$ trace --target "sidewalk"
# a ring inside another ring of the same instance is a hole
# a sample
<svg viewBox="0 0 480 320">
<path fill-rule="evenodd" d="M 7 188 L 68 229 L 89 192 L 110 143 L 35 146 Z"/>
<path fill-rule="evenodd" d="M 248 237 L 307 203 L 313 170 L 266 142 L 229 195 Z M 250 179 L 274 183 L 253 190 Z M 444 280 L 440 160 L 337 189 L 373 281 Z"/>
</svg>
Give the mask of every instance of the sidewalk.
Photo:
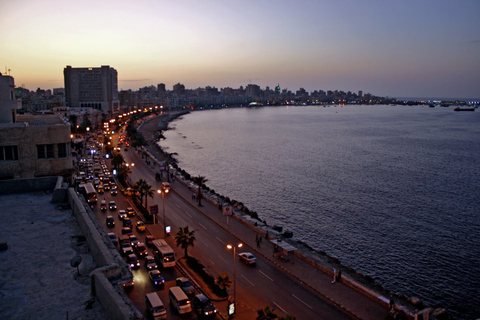
<svg viewBox="0 0 480 320">
<path fill-rule="evenodd" d="M 240 241 L 251 247 L 255 255 L 262 256 L 270 261 L 283 271 L 307 286 L 328 301 L 356 319 L 367 320 L 373 320 L 384 319 L 388 314 L 388 298 L 380 296 L 344 275 L 336 283 L 332 283 L 333 277 L 333 270 L 328 270 L 307 257 L 296 251 L 293 257 L 289 254 L 289 261 L 274 256 L 274 245 L 270 240 L 276 239 L 265 239 L 265 232 L 259 223 L 258 227 L 236 215 L 229 217 L 227 226 L 227 219 L 217 205 L 211 202 L 206 198 L 202 199 L 202 204 L 200 208 L 192 199 L 192 188 L 179 179 L 172 185 L 172 191 L 177 194 L 218 225 L 229 232 Z M 149 132 L 150 136 L 144 133 L 145 138 L 150 141 L 152 130 L 156 130 L 158 121 L 150 121 L 142 126 L 142 132 Z M 156 159 L 161 159 L 160 151 L 151 142 L 147 149 Z M 256 245 L 256 235 L 263 237 L 260 247 Z"/>
</svg>

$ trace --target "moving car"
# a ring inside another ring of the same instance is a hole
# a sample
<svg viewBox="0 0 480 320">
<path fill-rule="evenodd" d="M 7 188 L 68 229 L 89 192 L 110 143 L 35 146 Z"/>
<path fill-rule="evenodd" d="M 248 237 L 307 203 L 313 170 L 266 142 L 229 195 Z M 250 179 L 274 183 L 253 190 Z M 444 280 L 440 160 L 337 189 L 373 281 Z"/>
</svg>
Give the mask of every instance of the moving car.
<svg viewBox="0 0 480 320">
<path fill-rule="evenodd" d="M 118 243 L 118 239 L 116 235 L 114 234 L 116 233 L 111 232 L 113 233 L 108 233 L 108 235 L 114 245 L 117 245 Z"/>
<path fill-rule="evenodd" d="M 111 228 L 115 226 L 115 222 L 113 216 L 109 215 L 106 218 L 106 223 L 107 227 L 110 227 Z"/>
<path fill-rule="evenodd" d="M 121 231 L 122 235 L 133 235 L 133 230 L 132 232 L 131 228 L 125 227 L 123 227 Z"/>
<path fill-rule="evenodd" d="M 117 195 L 118 193 L 118 187 L 115 185 L 113 185 L 110 190 L 112 196 L 113 195 Z"/>
<path fill-rule="evenodd" d="M 140 262 L 138 258 L 135 254 L 129 254 L 126 259 L 127 263 L 129 264 L 132 269 L 136 269 L 140 267 Z"/>
<path fill-rule="evenodd" d="M 252 253 L 248 252 L 243 252 L 238 254 L 239 258 L 240 256 L 240 260 L 247 264 L 252 264 L 250 265 L 256 264 L 256 258 Z"/>
<path fill-rule="evenodd" d="M 135 250 L 137 254 L 140 258 L 145 257 L 148 253 L 148 252 L 144 243 L 138 242 L 135 247 Z"/>
<path fill-rule="evenodd" d="M 164 286 L 165 281 L 159 270 L 155 269 L 150 271 L 149 272 L 149 277 L 154 285 L 159 286 Z"/>
<path fill-rule="evenodd" d="M 176 280 L 176 285 L 182 289 L 187 295 L 192 295 L 194 292 L 194 288 L 189 279 L 185 277 L 178 277 Z"/>
<path fill-rule="evenodd" d="M 100 206 L 100 210 L 102 211 L 106 211 L 107 209 L 107 204 L 106 200 L 102 200 Z"/>
<path fill-rule="evenodd" d="M 153 245 L 153 240 L 155 240 L 155 239 L 153 235 L 146 235 L 145 238 L 145 242 L 148 247 L 152 247 Z"/>
<path fill-rule="evenodd" d="M 132 221 L 128 218 L 124 218 L 123 221 L 123 227 L 133 228 L 132 227 Z"/>
<path fill-rule="evenodd" d="M 133 208 L 131 207 L 127 207 L 126 212 L 128 216 L 135 216 L 135 212 Z"/>
<path fill-rule="evenodd" d="M 112 210 L 116 210 L 117 208 L 115 201 L 110 201 L 109 204 L 109 209 Z"/>
<path fill-rule="evenodd" d="M 157 269 L 157 265 L 153 256 L 147 255 L 145 258 L 145 267 L 149 270 Z"/>
<path fill-rule="evenodd" d="M 137 239 L 136 235 L 132 234 L 129 235 L 131 245 L 132 247 L 136 246 L 139 242 L 138 237 Z"/>
<path fill-rule="evenodd" d="M 202 318 L 205 319 L 209 318 L 213 318 L 216 316 L 217 312 L 216 308 L 213 305 L 209 298 L 203 294 L 199 294 L 194 297 L 192 305 L 194 312 L 197 314 L 198 318 Z"/>
<path fill-rule="evenodd" d="M 136 225 L 136 229 L 140 232 L 144 232 L 145 230 L 145 225 L 143 221 L 137 221 Z"/>
<path fill-rule="evenodd" d="M 120 245 L 121 249 L 121 253 L 124 255 L 128 255 L 133 254 L 133 250 L 130 244 L 128 243 L 121 243 Z"/>
<path fill-rule="evenodd" d="M 118 213 L 119 218 L 122 220 L 126 218 L 127 216 L 127 214 L 125 210 L 119 210 Z"/>
</svg>

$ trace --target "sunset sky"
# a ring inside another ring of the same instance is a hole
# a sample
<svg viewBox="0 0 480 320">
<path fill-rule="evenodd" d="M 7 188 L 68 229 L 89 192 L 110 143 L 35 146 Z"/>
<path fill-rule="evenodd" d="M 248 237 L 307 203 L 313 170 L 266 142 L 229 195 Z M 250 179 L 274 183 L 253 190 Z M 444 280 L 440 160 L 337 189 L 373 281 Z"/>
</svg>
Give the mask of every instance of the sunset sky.
<svg viewBox="0 0 480 320">
<path fill-rule="evenodd" d="M 14 1 L 0 0 L 0 72 L 5 73 L 5 66 L 15 79 L 15 84 L 31 90 L 63 87 L 63 69 L 68 65 L 75 67 L 95 67 L 109 65 L 118 71 L 119 89 L 131 89 L 164 83 L 169 91 L 178 81 L 190 89 L 208 86 L 237 88 L 242 85 L 256 84 L 263 88 L 277 86 L 295 91 L 303 86 L 307 91 L 320 90 L 364 91 L 380 96 L 399 97 L 480 98 L 480 0 L 412 0 L 396 1 L 374 0 L 245 0 L 241 1 L 219 0 L 191 0 L 83 1 L 32 0 Z"/>
</svg>

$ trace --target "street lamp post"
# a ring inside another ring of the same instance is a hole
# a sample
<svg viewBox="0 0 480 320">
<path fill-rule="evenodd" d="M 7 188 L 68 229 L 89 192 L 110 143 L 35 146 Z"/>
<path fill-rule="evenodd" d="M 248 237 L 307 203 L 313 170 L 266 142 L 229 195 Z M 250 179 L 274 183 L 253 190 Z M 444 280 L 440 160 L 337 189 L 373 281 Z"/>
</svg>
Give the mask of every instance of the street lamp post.
<svg viewBox="0 0 480 320">
<path fill-rule="evenodd" d="M 240 242 L 237 246 L 233 246 L 229 244 L 227 246 L 228 249 L 232 249 L 233 247 L 233 253 L 234 267 L 233 286 L 234 297 L 233 298 L 233 309 L 232 316 L 235 312 L 236 314 L 236 247 L 240 248 L 244 245 L 241 243 Z"/>
<path fill-rule="evenodd" d="M 157 193 L 162 194 L 162 203 L 163 219 L 164 239 L 166 236 L 166 229 L 165 212 L 165 193 L 168 193 L 168 190 L 166 190 L 163 188 L 157 190 Z"/>
</svg>

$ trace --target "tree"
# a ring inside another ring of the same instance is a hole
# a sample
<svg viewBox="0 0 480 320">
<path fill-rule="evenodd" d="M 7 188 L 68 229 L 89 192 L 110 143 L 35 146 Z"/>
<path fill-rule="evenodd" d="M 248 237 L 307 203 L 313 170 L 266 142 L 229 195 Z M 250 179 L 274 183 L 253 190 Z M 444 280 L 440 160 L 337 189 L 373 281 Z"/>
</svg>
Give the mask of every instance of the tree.
<svg viewBox="0 0 480 320">
<path fill-rule="evenodd" d="M 283 316 L 285 317 L 280 318 L 280 320 L 296 320 L 296 317 L 292 315 L 286 314 L 288 315 Z"/>
<path fill-rule="evenodd" d="M 229 275 L 227 273 L 223 273 L 223 274 L 218 275 L 216 281 L 217 286 L 222 290 L 223 290 L 226 292 L 227 289 L 231 287 L 232 282 Z"/>
<path fill-rule="evenodd" d="M 259 310 L 257 310 L 257 316 L 256 320 L 269 320 L 278 319 L 278 315 L 274 313 L 275 309 L 270 307 L 271 306 L 268 306 L 263 309 Z"/>
<path fill-rule="evenodd" d="M 209 180 L 204 177 L 199 175 L 199 176 L 193 178 L 194 184 L 195 182 L 198 186 L 197 198 L 198 200 L 198 206 L 201 206 L 202 190 L 203 185 Z"/>
<path fill-rule="evenodd" d="M 188 257 L 188 253 L 187 250 L 189 246 L 194 246 L 194 242 L 196 239 L 194 235 L 195 231 L 190 231 L 188 226 L 184 226 L 186 227 L 180 227 L 179 231 L 177 233 L 175 238 L 177 246 L 178 246 L 185 250 L 185 257 Z"/>
<path fill-rule="evenodd" d="M 117 169 L 123 165 L 125 161 L 123 155 L 119 153 L 112 158 L 111 164 L 115 167 L 113 168 Z"/>
<path fill-rule="evenodd" d="M 143 198 L 145 195 L 145 205 L 144 207 L 146 208 L 147 201 L 147 197 L 150 195 L 152 198 L 153 196 L 153 192 L 152 188 L 148 183 L 147 181 L 143 179 L 140 179 L 135 183 L 134 188 L 135 189 L 139 192 L 140 196 L 140 203 L 143 207 Z"/>
<path fill-rule="evenodd" d="M 143 187 L 145 196 L 145 208 L 148 209 L 148 197 L 152 198 L 152 200 L 155 193 L 153 189 L 152 190 L 152 186 L 147 183 L 145 183 Z"/>
</svg>

